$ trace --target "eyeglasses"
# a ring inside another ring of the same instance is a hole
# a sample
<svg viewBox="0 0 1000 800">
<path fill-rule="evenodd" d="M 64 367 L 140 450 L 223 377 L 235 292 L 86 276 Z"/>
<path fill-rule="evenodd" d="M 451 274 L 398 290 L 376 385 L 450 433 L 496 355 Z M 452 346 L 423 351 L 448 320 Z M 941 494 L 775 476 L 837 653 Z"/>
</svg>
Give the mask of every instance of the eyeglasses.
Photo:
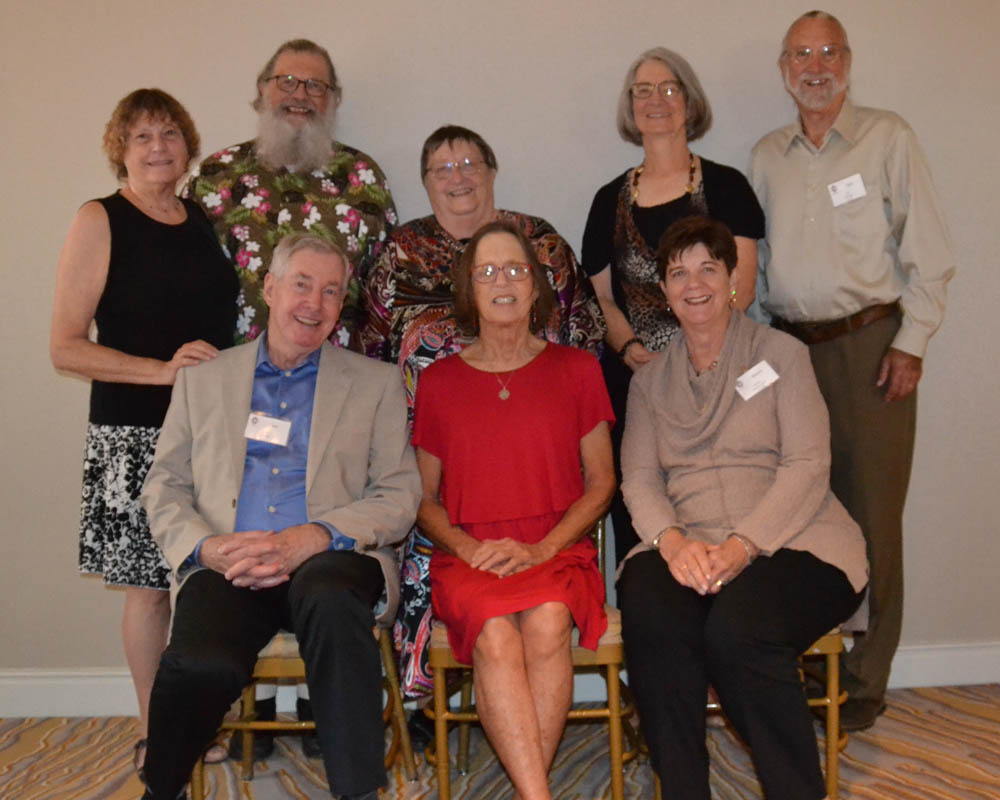
<svg viewBox="0 0 1000 800">
<path fill-rule="evenodd" d="M 460 160 L 452 162 L 448 162 L 428 168 L 425 174 L 429 174 L 436 181 L 444 181 L 449 179 L 455 174 L 456 170 L 464 177 L 472 177 L 477 176 L 482 173 L 485 162 L 483 159 L 471 160 L 473 159 L 465 158 Z"/>
<path fill-rule="evenodd" d="M 821 46 L 817 52 L 809 47 L 803 47 L 787 50 L 784 52 L 785 57 L 789 59 L 799 66 L 805 65 L 812 60 L 814 53 L 818 53 L 822 63 L 827 64 L 832 64 L 838 62 L 843 56 L 845 52 L 849 52 L 849 48 L 843 46 L 832 44 Z"/>
<path fill-rule="evenodd" d="M 528 278 L 532 271 L 531 264 L 511 261 L 500 265 L 488 263 L 473 266 L 470 270 L 471 277 L 478 283 L 494 283 L 502 271 L 509 281 L 522 281 Z"/>
<path fill-rule="evenodd" d="M 306 94 L 313 97 L 321 97 L 333 88 L 324 81 L 314 78 L 304 79 L 300 79 L 292 75 L 274 75 L 264 80 L 264 82 L 271 81 L 275 81 L 277 87 L 284 93 L 291 94 L 295 92 L 300 85 L 305 85 Z"/>
<path fill-rule="evenodd" d="M 656 90 L 663 99 L 668 99 L 682 92 L 682 87 L 676 80 L 666 80 L 655 84 L 648 82 L 638 82 L 631 85 L 630 90 L 633 99 L 642 100 L 649 99 Z"/>
</svg>

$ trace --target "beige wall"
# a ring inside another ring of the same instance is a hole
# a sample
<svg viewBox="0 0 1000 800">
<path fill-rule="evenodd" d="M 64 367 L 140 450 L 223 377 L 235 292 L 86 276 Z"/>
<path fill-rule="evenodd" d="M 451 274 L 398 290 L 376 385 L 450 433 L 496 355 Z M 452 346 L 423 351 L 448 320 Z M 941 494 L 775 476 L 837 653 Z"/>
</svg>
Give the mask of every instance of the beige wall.
<svg viewBox="0 0 1000 800">
<path fill-rule="evenodd" d="M 751 143 L 793 113 L 774 64 L 783 29 L 804 7 L 788 0 L 767 3 L 511 0 L 505 3 L 311 0 L 300 2 L 85 2 L 1 0 L 0 25 L 5 33 L 5 67 L 0 73 L 6 186 L 0 196 L 4 287 L 0 343 L 3 361 L 0 550 L 0 669 L 118 667 L 124 663 L 117 630 L 122 596 L 76 574 L 77 512 L 87 384 L 55 374 L 48 361 L 47 340 L 54 269 L 62 238 L 78 204 L 116 188 L 98 149 L 103 126 L 117 98 L 140 85 L 159 85 L 178 96 L 194 114 L 207 152 L 252 136 L 252 78 L 277 43 L 293 36 L 308 35 L 330 48 L 346 88 L 339 126 L 341 138 L 370 152 L 387 171 L 403 220 L 427 212 L 417 173 L 418 148 L 426 134 L 445 121 L 467 124 L 485 134 L 500 158 L 497 203 L 548 217 L 577 249 L 593 191 L 641 156 L 615 134 L 612 114 L 624 67 L 640 50 L 658 43 L 673 47 L 691 59 L 715 107 L 716 125 L 695 151 L 744 168 Z M 907 512 L 907 597 L 904 645 L 1000 644 L 997 519 L 1000 379 L 993 351 L 1000 338 L 995 136 L 1000 124 L 997 83 L 1000 6 L 993 0 L 935 2 L 850 0 L 829 5 L 847 25 L 854 51 L 854 99 L 894 109 L 911 121 L 928 153 L 953 234 L 960 272 L 952 285 L 947 321 L 930 348 L 921 395 L 916 459 Z"/>
</svg>

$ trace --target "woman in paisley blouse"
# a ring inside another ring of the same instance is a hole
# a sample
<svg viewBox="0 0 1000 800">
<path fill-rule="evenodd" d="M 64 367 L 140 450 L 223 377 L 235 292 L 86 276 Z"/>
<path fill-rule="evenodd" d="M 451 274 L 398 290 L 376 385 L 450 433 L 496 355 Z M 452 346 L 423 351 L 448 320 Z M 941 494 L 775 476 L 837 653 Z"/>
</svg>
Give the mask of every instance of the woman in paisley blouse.
<svg viewBox="0 0 1000 800">
<path fill-rule="evenodd" d="M 619 133 L 626 140 L 643 148 L 643 161 L 601 188 L 594 198 L 584 233 L 581 263 L 590 276 L 608 327 L 602 363 L 617 422 L 612 434 L 616 468 L 621 481 L 619 453 L 625 418 L 625 402 L 632 373 L 668 345 L 679 326 L 659 289 L 655 253 L 661 236 L 674 220 L 695 214 L 723 221 L 735 235 L 738 253 L 736 305 L 745 311 L 753 298 L 757 259 L 756 240 L 764 236 L 764 214 L 746 178 L 736 170 L 693 154 L 688 145 L 705 134 L 713 121 L 709 102 L 694 71 L 681 55 L 659 46 L 642 53 L 628 69 L 619 99 L 617 121 Z M 619 491 L 611 507 L 618 563 L 638 541 Z"/>
<path fill-rule="evenodd" d="M 486 223 L 499 219 L 515 224 L 529 240 L 556 294 L 557 308 L 538 334 L 546 340 L 598 352 L 605 330 L 602 315 L 589 281 L 580 273 L 572 249 L 545 219 L 495 207 L 493 189 L 498 164 L 493 150 L 479 134 L 462 126 L 446 125 L 433 132 L 423 145 L 419 170 L 434 214 L 408 222 L 393 230 L 363 289 L 364 317 L 362 340 L 367 355 L 398 364 L 405 379 L 410 422 L 419 372 L 434 361 L 457 352 L 472 340 L 460 334 L 453 312 L 451 270 L 473 233 Z M 432 682 L 426 668 L 426 645 L 430 630 L 429 543 L 415 527 L 409 540 L 403 571 L 403 592 L 397 636 L 401 641 L 401 678 L 408 695 L 429 693 Z"/>
</svg>

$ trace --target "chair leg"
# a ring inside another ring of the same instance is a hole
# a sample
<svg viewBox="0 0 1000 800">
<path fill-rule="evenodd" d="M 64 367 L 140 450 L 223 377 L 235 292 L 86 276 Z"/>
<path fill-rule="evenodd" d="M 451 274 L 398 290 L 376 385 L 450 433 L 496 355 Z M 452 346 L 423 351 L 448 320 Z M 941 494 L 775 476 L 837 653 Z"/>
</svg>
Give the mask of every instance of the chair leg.
<svg viewBox="0 0 1000 800">
<path fill-rule="evenodd" d="M 241 776 L 243 781 L 247 782 L 252 780 L 254 767 L 253 754 L 254 732 L 248 728 L 238 733 L 242 738 Z M 244 721 L 252 719 L 255 715 L 256 682 L 252 681 L 242 691 L 241 716 Z"/>
<path fill-rule="evenodd" d="M 826 657 L 827 676 L 826 741 L 826 777 L 827 793 L 829 800 L 836 800 L 839 796 L 839 751 L 840 733 L 839 718 L 840 698 L 839 675 L 839 653 L 829 653 Z"/>
<path fill-rule="evenodd" d="M 609 742 L 610 748 L 611 790 L 613 800 L 624 800 L 623 749 L 623 741 L 619 669 L 617 664 L 610 664 L 605 669 L 609 715 Z"/>
<path fill-rule="evenodd" d="M 402 755 L 404 772 L 407 780 L 413 782 L 416 778 L 416 765 L 403 705 L 403 701 L 395 659 L 388 629 L 384 628 L 380 630 L 379 641 L 384 671 L 392 709 L 391 713 L 394 731 L 394 738 L 399 742 Z"/>
<path fill-rule="evenodd" d="M 662 800 L 662 791 L 661 782 L 659 777 L 654 770 L 653 772 L 654 780 L 654 800 Z"/>
<path fill-rule="evenodd" d="M 457 770 L 460 775 L 468 775 L 468 769 L 471 722 L 459 722 L 459 743 L 457 761 Z M 471 671 L 465 671 L 461 688 L 461 711 L 466 712 L 470 711 L 472 707 L 472 686 Z"/>
<path fill-rule="evenodd" d="M 204 800 L 205 796 L 204 763 L 204 757 L 202 756 L 197 760 L 193 769 L 190 781 L 191 800 Z"/>
<path fill-rule="evenodd" d="M 433 698 L 435 718 L 435 747 L 438 789 L 439 800 L 450 800 L 450 758 L 448 750 L 448 736 L 446 715 L 448 711 L 448 703 L 446 683 L 446 670 L 442 667 L 434 667 L 434 694 Z"/>
</svg>

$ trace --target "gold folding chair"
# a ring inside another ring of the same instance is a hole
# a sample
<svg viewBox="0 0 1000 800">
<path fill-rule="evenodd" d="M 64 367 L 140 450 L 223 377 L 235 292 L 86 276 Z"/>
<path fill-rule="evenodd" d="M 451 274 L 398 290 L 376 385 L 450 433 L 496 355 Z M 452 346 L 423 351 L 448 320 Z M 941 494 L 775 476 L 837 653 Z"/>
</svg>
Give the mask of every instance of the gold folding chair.
<svg viewBox="0 0 1000 800">
<path fill-rule="evenodd" d="M 620 671 L 624 658 L 620 612 L 615 606 L 605 605 L 608 627 L 595 652 L 578 646 L 578 631 L 574 630 L 572 652 L 574 670 L 581 668 L 599 668 L 605 677 L 607 702 L 599 708 L 572 708 L 568 715 L 568 720 L 605 720 L 608 722 L 612 800 L 624 800 L 623 764 L 635 757 L 638 751 L 635 735 L 626 721 L 634 706 L 623 696 Z M 435 751 L 432 756 L 428 751 L 428 760 L 436 763 L 439 800 L 450 800 L 450 757 L 448 749 L 448 723 L 460 723 L 458 763 L 459 771 L 464 774 L 467 770 L 469 739 L 469 724 L 479 720 L 471 700 L 471 666 L 456 660 L 448 642 L 446 625 L 437 620 L 433 625 L 427 661 L 434 674 L 433 708 L 424 711 L 435 722 Z M 460 708 L 453 711 L 448 702 L 447 670 L 465 670 L 462 682 Z M 605 528 L 603 519 L 596 524 L 592 534 L 598 549 L 599 565 L 603 577 L 605 559 Z M 631 747 L 627 752 L 624 748 L 624 735 L 629 736 Z"/>
<path fill-rule="evenodd" d="M 838 627 L 821 637 L 800 656 L 800 674 L 803 674 L 803 662 L 814 657 L 825 657 L 825 692 L 824 696 L 807 699 L 810 707 L 825 708 L 825 760 L 827 793 L 829 800 L 837 800 L 839 796 L 839 754 L 847 744 L 848 735 L 839 731 L 839 707 L 847 700 L 847 693 L 841 690 L 839 684 L 839 658 L 844 649 L 842 632 Z M 654 771 L 655 789 L 655 800 L 661 800 L 661 787 L 659 778 Z M 708 702 L 705 707 L 711 712 L 721 712 L 721 705 L 717 702 Z"/>
<path fill-rule="evenodd" d="M 257 682 L 274 682 L 282 680 L 303 681 L 305 677 L 305 666 L 300 656 L 297 641 L 293 634 L 281 630 L 258 655 L 251 682 L 244 688 L 241 698 L 241 712 L 239 718 L 223 722 L 219 729 L 235 731 L 233 735 L 242 736 L 242 749 L 241 776 L 245 782 L 253 779 L 253 738 L 256 731 L 302 732 L 316 730 L 314 721 L 283 720 L 267 721 L 257 720 L 255 710 L 255 692 Z M 376 628 L 374 634 L 379 641 L 387 699 L 383 714 L 384 722 L 393 724 L 393 736 L 385 757 L 385 765 L 388 770 L 398 756 L 402 756 L 405 775 L 411 781 L 416 778 L 416 766 L 402 702 L 402 697 L 390 634 L 388 628 Z M 200 757 L 193 770 L 190 782 L 192 800 L 201 800 L 205 797 L 204 762 Z"/>
</svg>

